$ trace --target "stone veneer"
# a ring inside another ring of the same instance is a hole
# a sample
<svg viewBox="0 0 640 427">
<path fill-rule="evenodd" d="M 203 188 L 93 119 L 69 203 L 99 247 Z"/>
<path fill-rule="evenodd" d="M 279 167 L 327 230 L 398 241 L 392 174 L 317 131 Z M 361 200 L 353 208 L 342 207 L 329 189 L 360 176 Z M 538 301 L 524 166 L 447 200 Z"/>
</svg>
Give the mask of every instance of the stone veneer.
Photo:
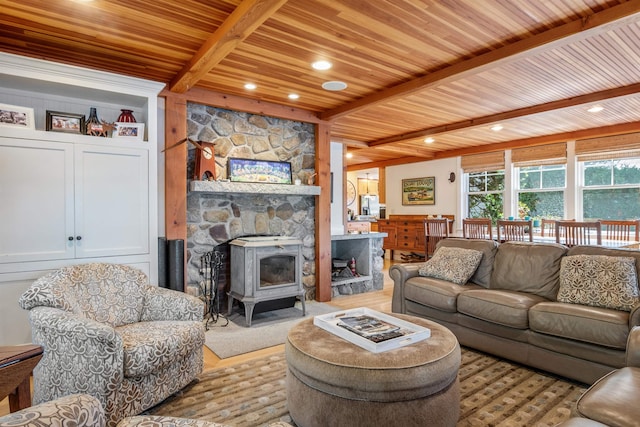
<svg viewBox="0 0 640 427">
<path fill-rule="evenodd" d="M 217 193 L 190 192 L 187 197 L 187 292 L 198 293 L 201 276 L 199 272 L 201 255 L 238 237 L 250 235 L 281 235 L 295 237 L 303 241 L 303 284 L 307 292 L 306 299 L 315 299 L 315 197 L 304 195 Z M 221 109 L 189 102 L 187 109 L 187 129 L 190 140 L 214 142 L 218 179 L 227 179 L 227 159 L 231 157 L 291 162 L 293 179 L 300 178 L 304 184 L 315 172 L 315 130 L 312 124 Z M 195 151 L 189 143 L 188 178 L 193 174 Z"/>
</svg>

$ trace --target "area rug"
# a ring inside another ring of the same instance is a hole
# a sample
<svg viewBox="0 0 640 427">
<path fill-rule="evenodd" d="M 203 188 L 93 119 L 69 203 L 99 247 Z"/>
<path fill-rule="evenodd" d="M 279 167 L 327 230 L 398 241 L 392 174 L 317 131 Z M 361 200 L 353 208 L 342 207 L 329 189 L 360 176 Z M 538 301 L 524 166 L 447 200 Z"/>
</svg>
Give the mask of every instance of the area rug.
<svg viewBox="0 0 640 427">
<path fill-rule="evenodd" d="M 307 318 L 340 310 L 330 305 L 313 301 L 306 301 L 306 316 L 302 315 L 301 303 L 297 301 L 293 307 L 254 314 L 250 327 L 246 327 L 245 315 L 237 309 L 228 317 L 219 317 L 215 323 L 209 323 L 209 329 L 206 333 L 205 345 L 222 359 L 286 343 L 285 342 L 289 329 L 299 322 Z"/>
<path fill-rule="evenodd" d="M 458 427 L 484 426 L 499 427 L 540 427 L 553 426 L 569 418 L 572 405 L 586 389 L 584 385 L 572 382 L 468 349 L 462 349 L 462 365 L 459 372 L 461 396 L 461 414 Z M 150 410 L 150 414 L 202 419 L 238 427 L 260 427 L 276 421 L 285 421 L 294 425 L 287 411 L 285 384 L 286 361 L 283 351 L 272 355 L 253 359 L 244 363 L 205 372 L 193 383 L 177 394 Z"/>
</svg>

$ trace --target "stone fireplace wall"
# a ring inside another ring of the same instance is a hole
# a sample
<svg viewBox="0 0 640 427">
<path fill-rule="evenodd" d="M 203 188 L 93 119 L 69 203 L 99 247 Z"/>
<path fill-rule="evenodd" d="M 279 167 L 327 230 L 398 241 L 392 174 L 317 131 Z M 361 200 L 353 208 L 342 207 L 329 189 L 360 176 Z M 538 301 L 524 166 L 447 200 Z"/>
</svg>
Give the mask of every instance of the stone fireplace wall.
<svg viewBox="0 0 640 427">
<path fill-rule="evenodd" d="M 187 197 L 187 292 L 199 293 L 201 256 L 215 248 L 226 253 L 226 266 L 220 275 L 219 295 L 224 298 L 228 285 L 228 242 L 238 237 L 253 235 L 281 235 L 295 237 L 303 241 L 303 281 L 307 299 L 315 299 L 315 196 L 259 194 L 223 194 L 189 193 Z M 292 121 L 211 107 L 190 102 L 187 107 L 187 126 L 189 139 L 215 143 L 216 173 L 218 179 L 227 179 L 227 159 L 231 157 L 266 160 L 291 162 L 293 179 L 300 178 L 304 184 L 315 172 L 315 129 L 313 124 Z M 194 168 L 195 150 L 189 143 L 189 160 L 186 177 L 191 178 Z"/>
</svg>

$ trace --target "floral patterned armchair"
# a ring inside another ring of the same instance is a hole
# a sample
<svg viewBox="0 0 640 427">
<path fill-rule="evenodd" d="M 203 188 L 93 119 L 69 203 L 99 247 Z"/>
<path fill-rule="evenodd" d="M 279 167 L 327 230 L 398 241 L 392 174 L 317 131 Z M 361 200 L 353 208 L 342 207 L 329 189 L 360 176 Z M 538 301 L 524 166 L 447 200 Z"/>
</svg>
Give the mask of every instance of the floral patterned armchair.
<svg viewBox="0 0 640 427">
<path fill-rule="evenodd" d="M 34 370 L 34 404 L 45 402 L 70 394 L 86 393 L 98 398 L 105 411 L 108 426 L 114 426 L 124 417 L 137 414 L 158 403 L 187 385 L 201 373 L 203 366 L 204 328 L 202 323 L 204 304 L 198 298 L 179 292 L 150 285 L 144 273 L 132 267 L 114 264 L 94 263 L 62 268 L 35 281 L 19 300 L 21 308 L 29 310 L 33 343 L 44 346 L 44 356 Z"/>
</svg>

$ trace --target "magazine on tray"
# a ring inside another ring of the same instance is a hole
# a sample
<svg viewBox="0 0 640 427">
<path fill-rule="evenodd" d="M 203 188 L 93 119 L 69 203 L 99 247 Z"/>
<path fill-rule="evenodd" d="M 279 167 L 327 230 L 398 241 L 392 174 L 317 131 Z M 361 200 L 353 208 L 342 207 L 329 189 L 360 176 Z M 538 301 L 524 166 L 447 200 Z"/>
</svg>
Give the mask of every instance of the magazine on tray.
<svg viewBox="0 0 640 427">
<path fill-rule="evenodd" d="M 408 332 L 404 330 L 400 327 L 368 315 L 357 315 L 359 316 L 341 317 L 337 325 L 357 334 L 374 342 L 382 342 L 391 339 L 403 336 Z"/>
</svg>

